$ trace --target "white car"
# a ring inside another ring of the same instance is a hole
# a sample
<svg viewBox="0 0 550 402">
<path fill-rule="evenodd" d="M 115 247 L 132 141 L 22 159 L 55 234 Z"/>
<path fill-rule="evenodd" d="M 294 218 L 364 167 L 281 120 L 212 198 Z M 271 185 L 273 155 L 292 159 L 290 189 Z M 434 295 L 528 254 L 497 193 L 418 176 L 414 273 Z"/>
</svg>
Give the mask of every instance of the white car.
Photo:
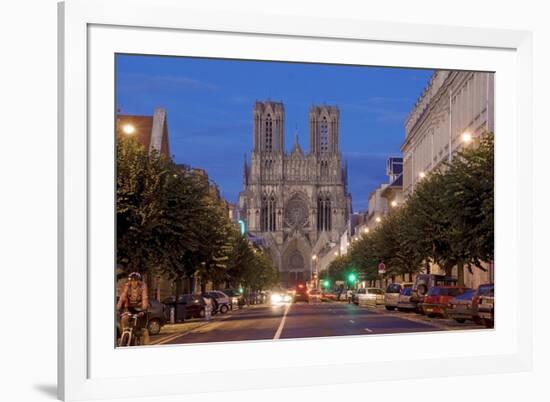
<svg viewBox="0 0 550 402">
<path fill-rule="evenodd" d="M 223 314 L 227 313 L 230 309 L 231 305 L 231 301 L 229 297 L 224 292 L 217 290 L 213 290 L 205 293 L 205 296 L 208 296 L 214 299 L 215 312 L 219 312 Z"/>
<path fill-rule="evenodd" d="M 361 288 L 357 290 L 355 297 L 356 304 L 361 305 L 372 305 L 370 306 L 383 305 L 384 303 L 384 293 L 382 289 L 376 288 Z"/>
<path fill-rule="evenodd" d="M 393 283 L 389 284 L 386 290 L 384 298 L 385 303 L 384 303 L 387 310 L 395 310 L 398 306 L 398 302 L 399 296 L 402 290 L 406 288 L 412 288 L 413 284 L 412 282 L 407 282 L 405 283 Z"/>
</svg>

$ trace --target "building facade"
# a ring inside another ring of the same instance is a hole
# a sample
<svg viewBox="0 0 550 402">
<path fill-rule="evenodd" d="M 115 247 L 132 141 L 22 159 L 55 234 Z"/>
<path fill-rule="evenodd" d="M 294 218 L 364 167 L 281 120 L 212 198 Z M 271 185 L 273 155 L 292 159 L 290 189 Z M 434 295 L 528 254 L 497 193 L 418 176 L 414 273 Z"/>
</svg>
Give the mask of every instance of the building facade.
<svg viewBox="0 0 550 402">
<path fill-rule="evenodd" d="M 410 113 L 405 123 L 406 138 L 401 148 L 404 160 L 403 171 L 403 191 L 405 197 L 413 191 L 416 183 L 446 161 L 452 162 L 453 155 L 463 147 L 475 143 L 484 132 L 494 132 L 494 73 L 457 71 L 436 71 Z M 465 286 L 476 287 L 480 284 L 493 281 L 493 263 L 485 263 L 486 272 L 475 268 L 471 270 L 465 269 Z M 429 269 L 433 273 L 445 273 L 437 264 L 432 264 Z M 452 273 L 456 275 L 456 266 Z"/>
<path fill-rule="evenodd" d="M 443 162 L 452 160 L 452 155 L 463 146 L 463 136 L 467 133 L 474 138 L 487 131 L 494 132 L 494 73 L 437 70 L 433 75 L 429 83 L 411 111 L 405 123 L 406 138 L 401 148 L 404 160 L 403 173 L 403 187 L 405 194 L 409 194 L 414 189 L 414 185 L 432 170 L 440 166 Z"/>
<path fill-rule="evenodd" d="M 171 158 L 168 136 L 167 114 L 165 108 L 156 108 L 152 115 L 129 115 L 117 114 L 116 119 L 116 124 L 117 136 L 132 136 L 150 152 L 155 151 L 167 158 Z"/>
<path fill-rule="evenodd" d="M 243 173 L 243 190 L 239 196 L 240 218 L 245 221 L 248 232 L 255 237 L 262 237 L 266 251 L 279 269 L 283 286 L 292 286 L 298 281 L 306 281 L 311 278 L 314 268 L 313 260 L 338 244 L 346 228 L 351 210 L 351 198 L 347 189 L 347 169 L 343 163 L 339 147 L 339 109 L 333 106 L 315 106 L 310 108 L 309 116 L 310 146 L 307 155 L 300 147 L 297 134 L 290 154 L 285 151 L 285 113 L 283 103 L 267 101 L 255 103 L 253 110 L 253 147 L 249 163 L 245 158 Z"/>
</svg>

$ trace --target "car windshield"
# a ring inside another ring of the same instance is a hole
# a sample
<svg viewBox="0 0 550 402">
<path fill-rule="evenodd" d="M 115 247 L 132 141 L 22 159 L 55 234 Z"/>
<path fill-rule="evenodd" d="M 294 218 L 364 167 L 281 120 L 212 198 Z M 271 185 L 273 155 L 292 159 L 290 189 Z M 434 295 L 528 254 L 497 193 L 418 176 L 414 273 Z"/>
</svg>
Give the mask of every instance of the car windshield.
<svg viewBox="0 0 550 402">
<path fill-rule="evenodd" d="M 399 293 L 401 289 L 401 285 L 399 284 L 391 284 L 387 286 L 386 293 Z"/>
<path fill-rule="evenodd" d="M 494 296 L 494 285 L 483 285 L 479 287 L 479 295 L 484 296 Z"/>
</svg>

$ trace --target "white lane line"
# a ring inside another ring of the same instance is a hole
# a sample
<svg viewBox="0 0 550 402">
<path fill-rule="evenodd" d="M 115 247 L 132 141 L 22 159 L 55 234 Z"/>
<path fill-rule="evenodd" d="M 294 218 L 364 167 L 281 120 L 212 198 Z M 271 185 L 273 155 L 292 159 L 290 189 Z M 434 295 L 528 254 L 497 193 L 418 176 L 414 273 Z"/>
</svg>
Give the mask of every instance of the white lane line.
<svg viewBox="0 0 550 402">
<path fill-rule="evenodd" d="M 368 328 L 365 328 L 364 330 L 370 333 L 371 333 L 373 332 L 374 331 Z"/>
<path fill-rule="evenodd" d="M 280 324 L 277 330 L 273 339 L 275 340 L 280 338 L 286 319 L 287 314 L 290 309 L 291 305 L 291 303 L 289 303 L 286 308 Z"/>
</svg>

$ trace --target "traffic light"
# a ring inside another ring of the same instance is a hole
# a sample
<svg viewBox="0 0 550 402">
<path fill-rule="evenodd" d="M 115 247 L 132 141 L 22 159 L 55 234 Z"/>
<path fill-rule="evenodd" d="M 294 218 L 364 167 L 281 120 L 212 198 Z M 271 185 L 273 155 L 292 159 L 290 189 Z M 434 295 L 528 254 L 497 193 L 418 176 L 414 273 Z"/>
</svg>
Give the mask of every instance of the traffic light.
<svg viewBox="0 0 550 402">
<path fill-rule="evenodd" d="M 348 278 L 349 282 L 354 283 L 357 279 L 357 277 L 355 273 L 350 273 L 348 276 Z"/>
<path fill-rule="evenodd" d="M 326 278 L 323 282 L 323 286 L 326 288 L 328 288 L 330 285 L 330 281 L 327 279 Z"/>
</svg>

